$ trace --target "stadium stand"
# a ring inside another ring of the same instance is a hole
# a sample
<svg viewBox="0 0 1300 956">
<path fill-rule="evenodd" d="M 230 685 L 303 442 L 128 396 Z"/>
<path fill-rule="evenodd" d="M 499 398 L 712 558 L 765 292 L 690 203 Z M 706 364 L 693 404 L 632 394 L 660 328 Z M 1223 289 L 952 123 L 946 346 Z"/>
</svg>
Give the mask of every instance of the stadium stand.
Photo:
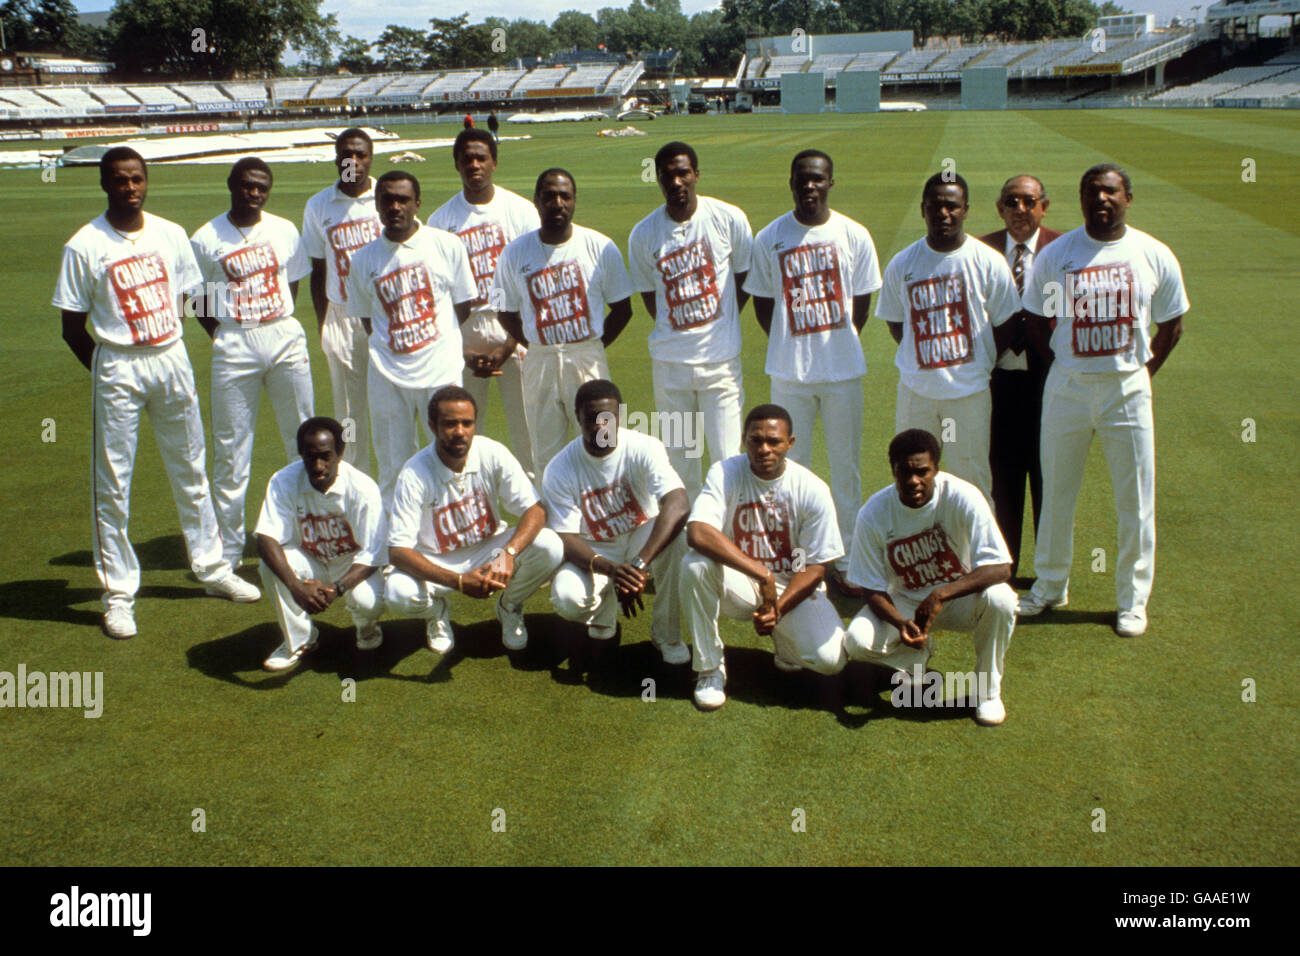
<svg viewBox="0 0 1300 956">
<path fill-rule="evenodd" d="M 769 76 L 778 76 L 788 73 L 798 73 L 805 72 L 805 64 L 809 62 L 807 56 L 774 56 L 769 58 L 769 64 L 764 75 Z"/>
<path fill-rule="evenodd" d="M 1294 70 L 1295 66 L 1279 65 L 1236 67 L 1193 84 L 1173 88 L 1151 97 L 1148 101 L 1167 105 L 1206 105 L 1221 97 L 1245 87 Z"/>
<path fill-rule="evenodd" d="M 591 87 L 599 91 L 604 89 L 609 78 L 614 72 L 613 64 L 581 64 L 576 66 L 572 72 L 564 78 L 560 85 L 564 88 L 572 88 Z"/>
<path fill-rule="evenodd" d="M 41 94 L 75 115 L 85 115 L 87 111 L 102 112 L 102 105 L 88 94 L 84 89 L 71 86 L 48 86 L 42 88 Z"/>
<path fill-rule="evenodd" d="M 886 75 L 893 74 L 910 74 L 927 72 L 930 64 L 940 58 L 943 52 L 926 49 L 913 49 L 905 52 L 892 61 L 882 72 Z"/>
<path fill-rule="evenodd" d="M 482 70 L 450 72 L 439 77 L 425 87 L 422 92 L 422 96 L 426 98 L 440 98 L 443 94 L 464 92 L 486 75 Z M 494 86 L 488 86 L 489 89 L 508 89 L 508 87 Z"/>
<path fill-rule="evenodd" d="M 982 55 L 969 63 L 970 66 L 991 67 L 1009 66 L 1016 61 L 1037 49 L 1040 44 L 1034 43 L 1008 43 L 986 47 Z"/>
<path fill-rule="evenodd" d="M 231 104 L 231 99 L 211 84 L 203 84 L 187 83 L 185 84 L 174 84 L 173 89 L 190 102 L 201 109 L 206 108 L 217 108 Z"/>
<path fill-rule="evenodd" d="M 1300 97 L 1300 68 L 1293 67 L 1289 70 L 1241 87 L 1233 91 L 1230 98 L 1235 100 L 1240 99 L 1268 101 L 1279 105 L 1286 100 Z M 1226 98 L 1216 97 L 1216 103 Z"/>
<path fill-rule="evenodd" d="M 347 92 L 359 83 L 361 78 L 353 76 L 325 77 L 314 84 L 304 98 L 317 100 L 334 99 L 346 96 Z M 234 95 L 228 84 L 225 88 Z M 241 96 L 236 98 L 249 98 Z"/>
<path fill-rule="evenodd" d="M 493 69 L 482 73 L 464 88 L 471 91 L 482 89 L 508 90 L 513 88 L 517 82 L 525 76 L 528 71 L 523 69 Z"/>
<path fill-rule="evenodd" d="M 145 107 L 188 107 L 190 102 L 182 97 L 170 87 L 162 86 L 127 86 L 123 88 Z"/>
<path fill-rule="evenodd" d="M 519 80 L 514 89 L 519 90 L 536 90 L 556 88 L 569 71 L 569 67 L 540 67 L 533 70 Z"/>
<path fill-rule="evenodd" d="M 272 98 L 277 104 L 286 100 L 299 100 L 306 99 L 310 91 L 317 81 L 314 79 L 300 78 L 278 79 L 271 82 Z"/>
<path fill-rule="evenodd" d="M 900 54 L 893 51 L 879 51 L 858 54 L 845 69 L 851 71 L 859 71 L 882 70 Z"/>
<path fill-rule="evenodd" d="M 121 107 L 138 107 L 142 103 L 124 88 L 116 86 L 102 85 L 104 86 L 91 86 L 87 88 L 89 93 L 106 106 Z"/>
<path fill-rule="evenodd" d="M 606 92 L 621 96 L 626 96 L 633 86 L 645 71 L 645 64 L 641 60 L 618 68 L 608 81 L 606 87 Z"/>
<path fill-rule="evenodd" d="M 809 67 L 809 72 L 820 72 L 830 79 L 842 72 L 855 58 L 855 54 L 836 53 L 838 54 L 820 54 L 814 56 Z"/>
<path fill-rule="evenodd" d="M 929 72 L 940 73 L 950 72 L 959 70 L 970 63 L 975 58 L 986 52 L 986 48 L 982 46 L 971 46 L 948 50 L 927 67 Z"/>
<path fill-rule="evenodd" d="M 349 89 L 346 94 L 347 99 L 352 100 L 373 95 L 390 82 L 393 77 L 387 73 L 363 78 Z"/>
</svg>

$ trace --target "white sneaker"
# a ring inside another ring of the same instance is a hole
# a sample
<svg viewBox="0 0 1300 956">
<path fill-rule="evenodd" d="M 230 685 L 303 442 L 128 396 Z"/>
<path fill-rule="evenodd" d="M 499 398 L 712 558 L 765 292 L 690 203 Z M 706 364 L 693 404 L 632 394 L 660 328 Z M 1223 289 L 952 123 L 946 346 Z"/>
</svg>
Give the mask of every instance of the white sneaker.
<svg viewBox="0 0 1300 956">
<path fill-rule="evenodd" d="M 617 632 L 617 625 L 608 626 L 590 625 L 587 630 L 588 636 L 593 639 L 598 640 L 608 640 L 614 637 Z"/>
<path fill-rule="evenodd" d="M 205 586 L 205 593 L 211 596 L 222 597 L 237 603 L 253 603 L 259 601 L 261 597 L 261 592 L 257 587 L 244 581 L 232 572 L 218 581 Z"/>
<path fill-rule="evenodd" d="M 1147 629 L 1147 617 L 1144 609 L 1135 609 L 1135 610 L 1119 612 L 1116 627 L 1117 634 L 1122 637 L 1129 638 L 1141 636 Z"/>
<path fill-rule="evenodd" d="M 124 640 L 134 637 L 138 633 L 131 607 L 115 606 L 108 609 L 103 616 L 103 628 L 106 634 L 113 639 Z"/>
<path fill-rule="evenodd" d="M 495 606 L 496 615 L 502 626 L 502 642 L 506 649 L 516 651 L 526 648 L 528 641 L 528 635 L 525 624 L 522 609 L 514 610 L 507 608 L 499 596 Z"/>
<path fill-rule="evenodd" d="M 1006 719 L 1006 709 L 1000 697 L 982 701 L 976 708 L 974 718 L 977 723 L 984 726 L 993 726 L 1000 725 Z"/>
<path fill-rule="evenodd" d="M 690 648 L 685 645 L 681 640 L 671 643 L 665 644 L 654 642 L 654 645 L 658 650 L 664 662 L 669 665 L 679 665 L 689 663 L 692 657 Z"/>
<path fill-rule="evenodd" d="M 699 675 L 694 693 L 694 701 L 701 710 L 709 711 L 718 709 L 725 704 L 727 698 L 724 689 L 726 676 L 725 665 L 716 669 L 702 672 Z"/>
<path fill-rule="evenodd" d="M 1051 608 L 1064 607 L 1068 605 L 1068 589 L 1058 601 L 1047 601 L 1030 591 L 1019 596 L 1018 617 L 1029 617 L 1036 616 Z"/>
<path fill-rule="evenodd" d="M 383 639 L 383 634 L 378 622 L 372 622 L 363 628 L 359 626 L 356 630 L 356 646 L 358 650 L 368 651 L 376 649 L 381 646 Z"/>
<path fill-rule="evenodd" d="M 314 649 L 317 645 L 319 635 L 317 629 L 313 627 L 307 642 L 296 650 L 291 650 L 287 641 L 283 642 L 263 663 L 264 669 L 274 672 L 281 672 L 289 670 L 297 666 L 304 654 Z"/>
</svg>

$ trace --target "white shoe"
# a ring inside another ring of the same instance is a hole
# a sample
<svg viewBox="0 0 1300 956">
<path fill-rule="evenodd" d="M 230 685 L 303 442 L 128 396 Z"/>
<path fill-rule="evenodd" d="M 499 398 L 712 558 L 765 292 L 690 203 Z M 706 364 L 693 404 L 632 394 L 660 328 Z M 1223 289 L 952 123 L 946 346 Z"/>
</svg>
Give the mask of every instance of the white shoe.
<svg viewBox="0 0 1300 956">
<path fill-rule="evenodd" d="M 1120 637 L 1130 638 L 1141 636 L 1147 629 L 1147 617 L 1144 609 L 1135 609 L 1135 610 L 1119 612 L 1115 630 Z"/>
<path fill-rule="evenodd" d="M 522 609 L 514 610 L 507 608 L 499 596 L 495 606 L 496 615 L 502 626 L 502 642 L 506 649 L 516 651 L 526 648 L 528 641 L 528 635 L 523 616 Z"/>
<path fill-rule="evenodd" d="M 984 726 L 993 726 L 1000 725 L 1006 719 L 1006 709 L 1000 697 L 982 701 L 976 708 L 974 718 L 977 723 Z"/>
<path fill-rule="evenodd" d="M 1030 617 L 1039 615 L 1048 609 L 1068 606 L 1068 589 L 1058 601 L 1047 601 L 1030 591 L 1019 596 L 1018 617 Z"/>
<path fill-rule="evenodd" d="M 725 666 L 721 666 L 715 670 L 700 672 L 694 694 L 694 701 L 701 710 L 709 711 L 718 709 L 725 704 L 727 698 L 724 689 L 726 677 Z"/>
<path fill-rule="evenodd" d="M 319 635 L 317 629 L 313 627 L 307 642 L 296 650 L 290 650 L 288 642 L 283 642 L 263 663 L 264 669 L 274 672 L 281 672 L 289 670 L 297 666 L 304 654 L 314 649 L 317 645 Z"/>
<path fill-rule="evenodd" d="M 205 586 L 205 591 L 207 595 L 222 597 L 237 603 L 253 603 L 259 601 L 261 597 L 261 591 L 253 585 L 246 582 L 232 572 L 218 581 Z"/>
<path fill-rule="evenodd" d="M 692 657 L 690 648 L 685 645 L 681 640 L 672 643 L 664 644 L 653 642 L 664 662 L 669 665 L 679 665 L 689 663 Z"/>
<path fill-rule="evenodd" d="M 124 640 L 134 637 L 138 633 L 134 618 L 132 609 L 124 606 L 115 606 L 108 609 L 103 616 L 103 628 L 106 634 L 113 639 Z"/>
<path fill-rule="evenodd" d="M 608 640 L 614 637 L 617 632 L 617 625 L 608 626 L 590 625 L 587 630 L 587 633 L 590 638 L 597 640 Z"/>
<path fill-rule="evenodd" d="M 787 673 L 796 673 L 803 670 L 803 666 L 799 663 L 789 661 L 781 657 L 780 654 L 774 654 L 773 662 L 776 668 L 781 671 Z"/>
<path fill-rule="evenodd" d="M 356 630 L 356 646 L 358 650 L 368 651 L 376 649 L 381 646 L 383 639 L 383 634 L 378 622 L 372 622 L 363 628 L 359 626 Z"/>
</svg>

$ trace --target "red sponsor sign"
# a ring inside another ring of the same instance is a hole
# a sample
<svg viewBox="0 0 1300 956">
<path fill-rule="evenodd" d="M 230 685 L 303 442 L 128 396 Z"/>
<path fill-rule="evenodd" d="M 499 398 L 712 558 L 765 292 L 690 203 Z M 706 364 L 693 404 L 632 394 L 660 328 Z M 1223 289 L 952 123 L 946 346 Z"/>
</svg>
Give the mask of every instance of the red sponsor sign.
<svg viewBox="0 0 1300 956">
<path fill-rule="evenodd" d="M 918 366 L 923 369 L 936 369 L 969 363 L 974 360 L 974 353 L 968 291 L 964 275 L 960 272 L 947 275 L 932 277 L 909 284 L 907 290 L 913 339 Z"/>
<path fill-rule="evenodd" d="M 497 522 L 487 495 L 481 488 L 476 488 L 466 497 L 432 509 L 431 519 L 435 535 L 436 553 L 442 554 L 475 544 L 487 539 L 495 533 Z"/>
<path fill-rule="evenodd" d="M 149 252 L 118 261 L 108 267 L 110 285 L 122 315 L 130 331 L 133 344 L 148 346 L 160 344 L 174 338 L 178 330 L 174 299 L 165 263 L 157 253 Z"/>
<path fill-rule="evenodd" d="M 796 336 L 814 334 L 846 326 L 849 312 L 841 284 L 837 247 L 833 242 L 807 244 L 777 254 L 790 334 Z"/>
<path fill-rule="evenodd" d="M 348 220 L 327 228 L 325 232 L 328 245 L 333 255 L 339 286 L 338 292 L 341 300 L 347 301 L 346 281 L 350 271 L 350 262 L 355 251 L 369 243 L 381 234 L 382 228 L 377 218 Z"/>
<path fill-rule="evenodd" d="M 887 543 L 886 552 L 891 566 L 907 590 L 923 590 L 950 581 L 955 581 L 969 572 L 958 558 L 942 526 L 936 523 L 933 527 L 917 534 Z"/>
<path fill-rule="evenodd" d="M 763 564 L 775 573 L 786 573 L 793 570 L 793 551 L 791 539 L 792 517 L 788 504 L 783 498 L 771 501 L 743 502 L 737 505 L 733 518 L 732 538 L 743 553 Z"/>
<path fill-rule="evenodd" d="M 612 485 L 583 492 L 580 503 L 582 512 L 593 540 L 602 541 L 612 540 L 639 527 L 647 518 L 635 496 L 625 475 Z"/>
<path fill-rule="evenodd" d="M 477 295 L 472 304 L 476 308 L 486 305 L 500 254 L 506 243 L 504 230 L 498 222 L 488 222 L 457 233 L 466 247 L 477 288 Z"/>
<path fill-rule="evenodd" d="M 280 264 L 273 246 L 266 241 L 238 248 L 220 259 L 220 264 L 231 285 L 227 299 L 232 319 L 245 326 L 250 326 L 281 317 L 284 313 L 278 278 Z"/>
<path fill-rule="evenodd" d="M 1067 274 L 1067 297 L 1073 312 L 1071 343 L 1074 354 L 1079 357 L 1111 356 L 1129 351 L 1133 346 L 1134 306 L 1139 292 L 1130 265 L 1126 262 L 1082 268 Z"/>
<path fill-rule="evenodd" d="M 593 336 L 584 277 L 577 262 L 571 261 L 546 267 L 528 277 L 527 284 L 530 299 L 535 312 L 539 339 L 542 344 L 555 345 L 585 341 Z"/>
<path fill-rule="evenodd" d="M 431 278 L 424 263 L 415 263 L 374 279 L 375 288 L 388 320 L 388 343 L 391 350 L 398 354 L 410 354 L 426 346 L 438 339 L 438 333 Z"/>
<path fill-rule="evenodd" d="M 356 553 L 360 550 L 348 521 L 344 515 L 315 515 L 311 513 L 299 516 L 299 527 L 302 546 L 302 550 L 313 555 L 319 560 L 327 563 L 340 556 Z"/>
<path fill-rule="evenodd" d="M 664 284 L 669 323 L 672 329 L 678 331 L 706 325 L 718 319 L 721 300 L 717 283 L 717 275 L 710 244 L 706 236 L 657 258 L 656 263 Z"/>
</svg>

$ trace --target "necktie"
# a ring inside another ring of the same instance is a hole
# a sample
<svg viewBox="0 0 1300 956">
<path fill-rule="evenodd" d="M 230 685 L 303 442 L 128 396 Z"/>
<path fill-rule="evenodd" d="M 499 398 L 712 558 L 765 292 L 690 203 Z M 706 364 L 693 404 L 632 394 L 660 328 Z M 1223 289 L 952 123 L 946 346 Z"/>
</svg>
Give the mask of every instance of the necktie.
<svg viewBox="0 0 1300 956">
<path fill-rule="evenodd" d="M 1019 293 L 1023 294 L 1024 286 L 1025 258 L 1028 252 L 1026 244 L 1022 242 L 1016 244 L 1014 251 L 1014 258 L 1012 264 L 1013 277 Z"/>
</svg>

